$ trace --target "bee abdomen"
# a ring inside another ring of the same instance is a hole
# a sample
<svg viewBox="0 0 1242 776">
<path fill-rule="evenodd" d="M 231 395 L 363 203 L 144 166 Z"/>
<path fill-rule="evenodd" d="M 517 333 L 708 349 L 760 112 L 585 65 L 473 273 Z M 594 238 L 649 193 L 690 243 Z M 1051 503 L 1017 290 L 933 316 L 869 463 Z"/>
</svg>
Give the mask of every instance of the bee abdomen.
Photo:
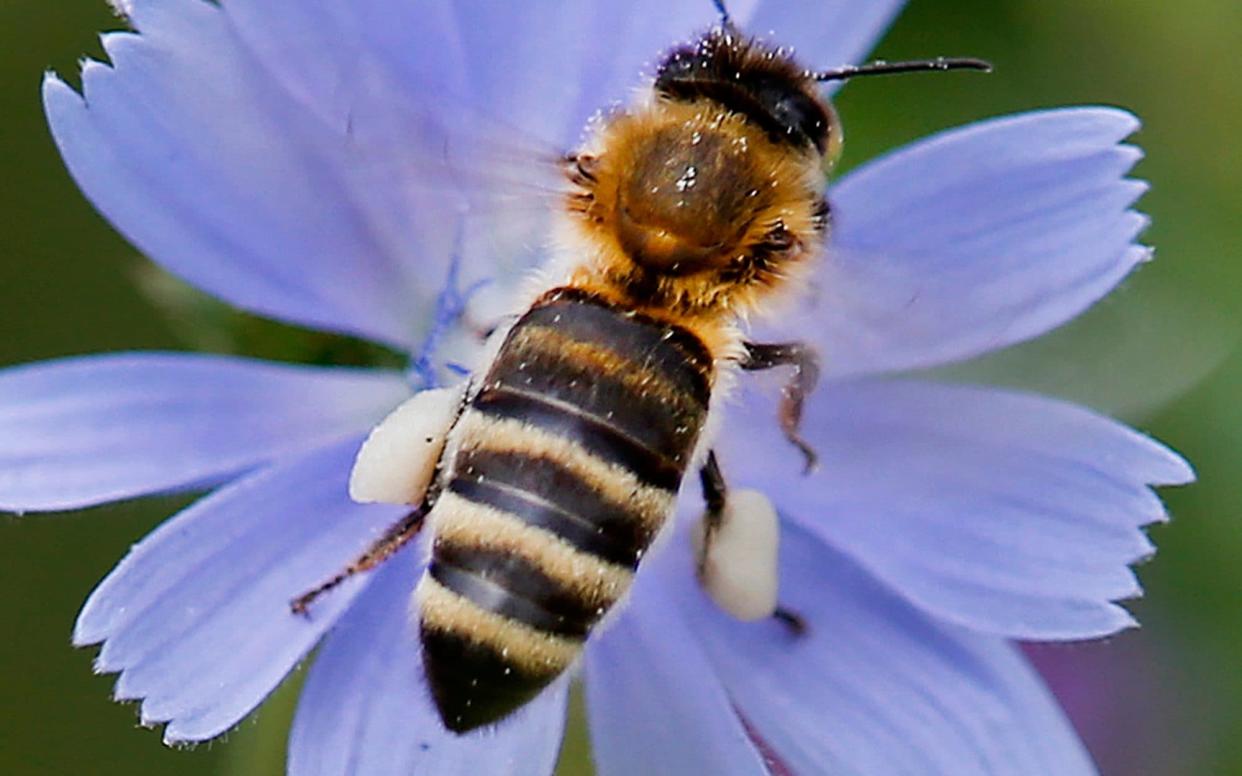
<svg viewBox="0 0 1242 776">
<path fill-rule="evenodd" d="M 514 516 L 525 524 L 548 531 L 576 549 L 609 562 L 634 567 L 650 538 L 640 519 L 592 494 L 567 491 L 560 493 L 531 492 L 513 483 L 505 483 L 502 471 L 499 478 L 490 479 L 485 476 L 456 478 L 450 485 L 450 491 L 474 503 L 486 505 Z M 475 473 L 506 467 L 513 472 L 543 470 L 553 481 L 558 476 L 571 479 L 571 475 L 546 460 L 520 460 L 515 455 L 469 456 Z"/>
<path fill-rule="evenodd" d="M 576 291 L 562 288 L 547 295 L 515 324 L 456 428 L 457 444 L 431 522 L 436 534 L 432 562 L 420 586 L 420 625 L 426 675 L 447 727 L 460 732 L 501 720 L 557 678 L 576 658 L 595 624 L 627 593 L 634 572 L 669 514 L 706 416 L 713 365 L 704 345 L 692 334 L 671 324 L 636 316 Z"/>
<path fill-rule="evenodd" d="M 497 548 L 456 545 L 445 542 L 436 546 L 436 556 L 429 569 L 430 576 L 443 586 L 479 607 L 534 629 L 572 639 L 584 638 L 601 613 L 600 606 L 585 602 L 571 587 L 561 583 L 534 562 L 520 556 L 501 552 Z"/>
<path fill-rule="evenodd" d="M 581 651 L 582 642 L 551 635 L 479 606 L 471 599 L 444 585 L 429 572 L 420 583 L 417 594 L 420 611 L 420 637 L 425 673 L 433 699 L 443 722 L 449 730 L 462 733 L 499 721 L 532 699 L 566 669 Z"/>
<path fill-rule="evenodd" d="M 440 714 L 450 730 L 465 731 L 498 721 L 529 700 L 564 671 L 576 659 L 589 632 L 603 614 L 628 590 L 633 570 L 577 548 L 546 528 L 531 524 L 502 506 L 471 500 L 479 494 L 469 489 L 448 489 L 437 501 L 433 517 L 436 533 L 431 564 L 419 588 L 421 636 L 426 674 Z"/>
</svg>

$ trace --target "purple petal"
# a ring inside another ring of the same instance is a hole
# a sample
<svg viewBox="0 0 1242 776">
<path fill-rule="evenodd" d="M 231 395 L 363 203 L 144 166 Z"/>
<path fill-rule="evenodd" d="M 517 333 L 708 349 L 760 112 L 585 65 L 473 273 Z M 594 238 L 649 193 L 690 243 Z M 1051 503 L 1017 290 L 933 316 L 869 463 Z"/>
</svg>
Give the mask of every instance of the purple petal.
<svg viewBox="0 0 1242 776">
<path fill-rule="evenodd" d="M 909 369 L 961 360 L 1036 336 L 1072 318 L 1110 290 L 1150 253 L 1133 243 L 1147 221 L 1129 208 L 1146 187 L 1123 177 L 1141 155 L 1136 148 L 1117 144 L 1139 126 L 1131 114 L 1108 108 L 1081 108 L 1039 112 L 985 122 L 934 136 L 866 166 L 846 177 L 831 193 L 835 228 L 818 281 L 817 308 L 806 328 L 824 354 L 829 372 L 838 376 Z"/>
<path fill-rule="evenodd" d="M 906 0 L 873 0 L 867 3 L 848 0 L 804 0 L 798 3 L 787 0 L 760 0 L 757 8 L 745 21 L 746 32 L 762 35 L 772 31 L 776 42 L 786 46 L 793 46 L 800 61 L 807 67 L 822 70 L 858 62 L 868 54 L 904 5 Z"/>
<path fill-rule="evenodd" d="M 637 774 L 755 774 L 766 776 L 769 772 L 738 717 L 729 698 L 681 613 L 667 604 L 671 578 L 670 563 L 658 557 L 642 569 L 627 607 L 589 646 L 585 666 L 589 718 L 596 763 L 601 776 Z"/>
<path fill-rule="evenodd" d="M 472 210 L 462 251 L 468 272 L 503 274 L 530 264 L 546 236 L 548 191 L 559 190 L 559 173 L 543 160 L 577 143 L 587 119 L 598 110 L 626 100 L 665 50 L 716 21 L 710 3 L 532 1 L 519 4 L 487 3 L 475 0 L 423 5 L 380 0 L 360 0 L 354 3 L 232 0 L 224 6 L 238 36 L 269 75 L 325 126 L 349 134 L 339 141 L 371 159 L 351 166 L 352 188 L 367 199 L 388 201 L 368 211 L 414 217 L 402 203 L 412 192 L 393 188 L 394 178 L 423 191 L 414 210 L 430 207 L 428 192 L 439 205 L 449 191 L 464 198 Z M 841 61 L 865 50 L 900 4 L 888 0 L 863 6 L 828 3 L 765 4 L 756 18 L 807 38 L 811 53 Z M 446 231 L 440 207 L 431 216 L 411 225 L 389 217 L 386 231 L 420 243 Z M 418 250 L 424 263 L 446 251 L 439 245 Z M 743 2 L 734 10 L 744 25 L 754 6 Z"/>
<path fill-rule="evenodd" d="M 409 268 L 425 289 L 443 283 L 450 258 L 461 258 L 462 284 L 514 274 L 534 262 L 546 237 L 547 220 L 564 180 L 559 166 L 551 163 L 561 149 L 538 122 L 556 114 L 560 104 L 544 100 L 514 113 L 505 107 L 525 89 L 577 84 L 578 77 L 532 82 L 522 59 L 557 47 L 515 45 L 545 40 L 579 13 L 579 6 L 492 6 L 475 21 L 458 19 L 450 3 L 414 4 L 372 0 L 349 3 L 232 0 L 223 7 L 231 29 L 257 69 L 292 98 L 327 139 L 339 188 L 352 199 L 395 260 Z M 476 48 L 468 58 L 462 48 L 464 34 L 492 34 L 516 15 L 523 25 L 555 23 L 535 38 L 509 27 L 496 47 Z M 482 87 L 471 82 L 471 72 L 482 65 L 501 61 L 514 66 Z"/>
<path fill-rule="evenodd" d="M 451 735 L 443 727 L 433 707 L 423 679 L 416 631 L 409 619 L 409 599 L 422 567 L 417 550 L 406 550 L 386 564 L 329 637 L 314 664 L 300 700 L 289 745 L 289 776 L 364 774 L 368 776 L 451 776 L 455 774 L 505 774 L 541 776 L 551 773 L 556 762 L 564 726 L 567 682 L 560 682 L 495 729 L 464 736 Z"/>
<path fill-rule="evenodd" d="M 683 561 L 682 588 L 668 594 L 677 595 L 741 714 L 791 773 L 939 773 L 967 776 L 971 774 L 1056 774 L 1063 776 L 1095 773 L 1089 757 L 1045 687 L 1015 649 L 1004 641 L 938 624 L 882 587 L 844 555 L 835 552 L 797 525 L 787 523 L 782 550 L 782 603 L 805 617 L 809 631 L 797 638 L 778 622 L 738 623 L 714 609 L 692 585 L 689 561 Z"/>
<path fill-rule="evenodd" d="M 291 93 L 326 116 L 342 117 L 356 108 L 360 92 L 384 93 L 395 111 L 411 110 L 434 94 L 441 113 L 436 117 L 463 134 L 478 131 L 468 125 L 488 116 L 563 148 L 575 144 L 586 120 L 594 111 L 625 99 L 665 49 L 711 26 L 717 19 L 710 3 L 669 3 L 645 0 L 623 4 L 598 0 L 568 4 L 555 0 L 534 0 L 517 5 L 468 0 L 424 6 L 388 0 L 362 0 L 345 6 L 313 0 L 307 2 L 232 0 L 225 5 L 239 32 L 259 59 Z M 732 10 L 741 25 L 754 33 L 775 30 L 783 42 L 797 44 L 804 56 L 823 64 L 841 64 L 863 56 L 903 3 L 893 0 L 864 4 L 838 2 L 769 2 L 736 2 Z"/>
<path fill-rule="evenodd" d="M 1169 449 L 1117 423 L 1067 403 L 1006 391 L 920 382 L 875 380 L 837 384 L 820 391 L 811 404 L 804 428 L 821 457 L 820 469 L 804 480 L 792 455 L 762 456 L 753 451 L 778 447 L 767 407 L 742 426 L 746 446 L 724 460 L 742 477 L 773 495 L 782 511 L 839 549 L 849 553 L 874 575 L 933 615 L 983 631 L 1016 638 L 1066 639 L 1102 636 L 1133 624 L 1128 612 L 1111 602 L 1139 595 L 1140 587 L 1127 565 L 1152 555 L 1153 548 L 1140 527 L 1166 518 L 1163 507 L 1147 485 L 1187 483 L 1194 476 L 1186 463 Z"/>
<path fill-rule="evenodd" d="M 711 3 L 659 3 L 649 0 L 620 4 L 599 0 L 569 4 L 552 0 L 500 4 L 477 0 L 457 0 L 444 11 L 404 12 L 411 22 L 425 29 L 402 49 L 394 48 L 392 39 L 382 48 L 401 72 L 420 82 L 439 64 L 439 53 L 423 46 L 423 40 L 452 40 L 457 46 L 461 86 L 496 117 L 538 137 L 563 146 L 575 145 L 590 114 L 628 96 L 628 90 L 640 85 L 640 69 L 678 39 L 712 23 Z M 391 0 L 370 0 L 366 12 L 369 30 L 392 29 L 387 17 Z"/>
<path fill-rule="evenodd" d="M 683 35 L 711 23 L 711 4 L 686 4 L 534 1 L 517 4 L 470 2 L 416 4 L 369 0 L 350 3 L 232 0 L 224 8 L 250 52 L 278 83 L 325 126 L 338 128 L 356 160 L 347 174 L 360 196 L 383 203 L 368 210 L 388 214 L 385 230 L 415 244 L 422 265 L 448 250 L 434 237 L 450 237 L 454 211 L 445 216 L 445 203 L 460 201 L 470 214 L 462 230 L 465 281 L 512 274 L 539 259 L 552 206 L 559 201 L 563 174 L 548 160 L 577 143 L 589 116 L 626 97 L 640 82 L 640 68 Z M 405 224 L 426 209 L 430 215 Z"/>
<path fill-rule="evenodd" d="M 52 75 L 44 81 L 45 106 L 55 139 L 73 176 L 96 207 L 142 251 L 174 273 L 229 302 L 261 314 L 372 338 L 400 346 L 409 345 L 425 323 L 428 279 L 439 285 L 446 254 L 419 268 L 399 236 L 379 228 L 372 204 L 345 185 L 350 159 L 343 132 L 330 132 L 273 83 L 242 46 L 217 5 L 199 0 L 136 1 L 130 18 L 141 32 L 104 35 L 103 43 L 113 66 L 88 61 L 83 70 L 84 99 Z M 452 230 L 440 226 L 443 250 L 447 252 Z"/>
<path fill-rule="evenodd" d="M 221 481 L 264 462 L 366 429 L 409 393 L 399 375 L 375 371 L 298 367 L 223 357 L 148 353 L 82 357 L 20 367 L 0 372 L 0 509 L 19 511 L 68 509 L 141 495 L 194 487 Z"/>
<path fill-rule="evenodd" d="M 403 515 L 403 507 L 354 505 L 346 494 L 347 475 L 360 439 L 354 438 L 273 466 L 230 484 L 167 521 L 137 545 L 93 593 L 80 613 L 73 637 L 78 646 L 105 642 L 96 663 L 100 672 L 122 672 L 115 689 L 118 700 L 140 699 L 143 724 L 167 722 L 166 741 L 204 741 L 225 732 L 251 711 L 315 644 L 361 590 L 364 579 L 355 576 L 315 603 L 308 618 L 291 614 L 289 601 L 344 568 Z"/>
</svg>

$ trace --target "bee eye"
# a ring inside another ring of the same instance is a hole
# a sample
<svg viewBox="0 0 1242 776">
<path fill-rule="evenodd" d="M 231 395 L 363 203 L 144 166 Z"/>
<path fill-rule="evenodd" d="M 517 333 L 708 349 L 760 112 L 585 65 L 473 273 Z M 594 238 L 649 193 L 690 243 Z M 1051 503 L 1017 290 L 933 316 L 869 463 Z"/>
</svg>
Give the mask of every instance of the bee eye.
<svg viewBox="0 0 1242 776">
<path fill-rule="evenodd" d="M 791 134 L 799 134 L 811 142 L 822 153 L 826 150 L 830 139 L 831 121 L 822 106 L 804 94 L 787 92 L 769 106 L 773 115 L 787 130 Z"/>
</svg>

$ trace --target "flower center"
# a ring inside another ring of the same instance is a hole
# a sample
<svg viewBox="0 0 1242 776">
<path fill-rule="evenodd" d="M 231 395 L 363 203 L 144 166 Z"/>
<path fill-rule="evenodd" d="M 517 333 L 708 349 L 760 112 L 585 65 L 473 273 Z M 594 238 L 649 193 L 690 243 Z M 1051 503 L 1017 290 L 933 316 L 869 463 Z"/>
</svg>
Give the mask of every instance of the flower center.
<svg viewBox="0 0 1242 776">
<path fill-rule="evenodd" d="M 416 391 L 441 387 L 446 381 L 446 373 L 463 377 L 472 371 L 461 362 L 460 358 L 479 346 L 484 338 L 485 331 L 474 331 L 463 323 L 463 318 L 471 298 L 491 282 L 491 278 L 483 278 L 462 289 L 460 274 L 460 250 L 451 258 L 445 284 L 437 295 L 431 326 L 418 351 L 411 357 L 407 371 L 407 378 Z"/>
</svg>

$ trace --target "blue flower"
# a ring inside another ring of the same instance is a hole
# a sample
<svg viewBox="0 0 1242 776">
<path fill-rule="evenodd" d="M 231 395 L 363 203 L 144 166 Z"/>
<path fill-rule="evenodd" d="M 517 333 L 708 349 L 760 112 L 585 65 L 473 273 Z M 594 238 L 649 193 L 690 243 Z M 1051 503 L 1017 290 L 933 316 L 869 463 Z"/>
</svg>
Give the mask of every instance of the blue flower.
<svg viewBox="0 0 1242 776">
<path fill-rule="evenodd" d="M 216 488 L 141 541 L 88 599 L 74 630 L 76 645 L 102 644 L 97 670 L 118 673 L 117 698 L 140 700 L 143 723 L 164 723 L 167 742 L 208 740 L 237 724 L 321 641 L 290 735 L 290 774 L 549 773 L 559 748 L 567 689 L 562 681 L 497 730 L 460 738 L 444 732 L 424 689 L 406 608 L 423 556 L 413 549 L 320 600 L 311 619 L 290 616 L 289 600 L 346 565 L 402 515 L 398 508 L 352 504 L 345 493 L 351 460 L 367 430 L 416 388 L 451 376 L 453 363 L 473 357 L 467 322 L 492 310 L 537 256 L 541 190 L 512 149 L 537 136 L 570 148 L 591 112 L 621 98 L 663 47 L 715 21 L 706 0 L 493 3 L 291 0 L 135 0 L 124 3 L 136 30 L 103 37 L 111 64 L 85 63 L 82 97 L 51 74 L 43 85 L 47 113 L 61 153 L 85 194 L 125 236 L 169 271 L 238 307 L 273 318 L 368 338 L 410 353 L 409 373 L 294 366 L 202 355 L 121 353 L 14 368 L 0 376 L 0 509 L 64 510 L 147 494 Z M 794 640 L 777 623 L 739 624 L 716 610 L 695 585 L 684 530 L 642 568 L 628 608 L 589 644 L 583 668 L 596 761 L 604 773 L 1088 773 L 1092 763 L 1014 641 L 1099 638 L 1134 624 L 1117 602 L 1141 592 L 1129 565 L 1153 553 L 1142 527 L 1166 516 L 1150 485 L 1190 482 L 1188 464 L 1156 442 L 1078 406 L 1012 391 L 934 383 L 893 374 L 969 358 L 1050 331 L 1103 296 L 1149 255 L 1135 240 L 1146 222 L 1130 208 L 1145 187 L 1124 177 L 1140 153 L 1122 142 L 1139 124 L 1120 109 L 1076 108 L 1015 115 L 940 134 L 861 167 L 831 187 L 836 226 L 807 311 L 789 315 L 824 355 L 829 379 L 809 403 L 806 430 L 823 464 L 807 479 L 773 423 L 770 396 L 744 393 L 722 429 L 721 456 L 734 480 L 772 495 L 783 515 L 782 602 L 807 618 L 810 633 Z M 743 29 L 774 32 L 816 66 L 859 60 L 899 9 L 899 0 L 757 0 L 732 9 Z M 457 160 L 488 154 L 480 179 L 459 187 Z M 512 194 L 515 180 L 530 193 L 507 209 L 477 206 Z"/>
</svg>

